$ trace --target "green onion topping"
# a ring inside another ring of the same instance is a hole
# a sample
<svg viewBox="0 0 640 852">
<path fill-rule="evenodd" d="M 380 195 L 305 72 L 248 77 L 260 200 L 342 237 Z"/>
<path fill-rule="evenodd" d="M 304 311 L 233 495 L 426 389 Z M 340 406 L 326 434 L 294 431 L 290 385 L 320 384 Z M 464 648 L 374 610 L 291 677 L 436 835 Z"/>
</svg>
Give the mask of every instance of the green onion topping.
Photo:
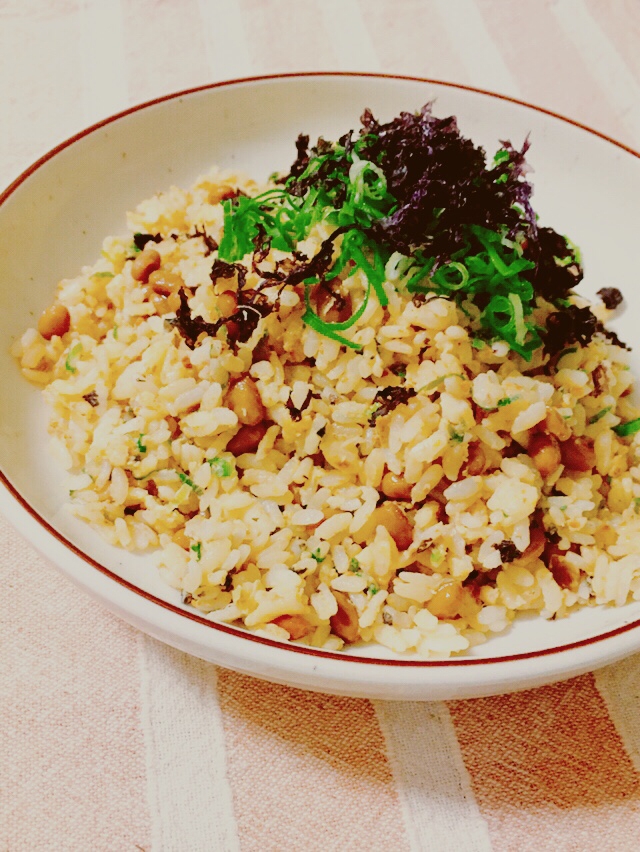
<svg viewBox="0 0 640 852">
<path fill-rule="evenodd" d="M 592 425 L 596 423 L 612 410 L 613 406 L 609 406 L 604 408 L 589 418 L 588 425 Z"/>
<path fill-rule="evenodd" d="M 191 488 L 194 493 L 199 495 L 202 494 L 202 489 L 193 482 L 184 472 L 178 471 L 177 473 L 180 480 L 190 488 Z"/>
<path fill-rule="evenodd" d="M 497 405 L 499 408 L 502 407 L 507 406 L 518 400 L 521 397 L 518 395 L 511 397 L 505 397 L 498 400 Z"/>
<path fill-rule="evenodd" d="M 219 261 L 238 264 L 266 248 L 291 253 L 321 224 L 334 252 L 324 265 L 311 265 L 305 281 L 305 323 L 315 331 L 354 350 L 363 348 L 345 333 L 364 317 L 372 297 L 384 308 L 388 303 L 388 286 L 410 294 L 432 294 L 452 300 L 473 319 L 476 348 L 502 340 L 527 362 L 543 343 L 543 331 L 532 317 L 537 304 L 533 284 L 551 269 L 555 275 L 545 275 L 542 295 L 557 306 L 566 301 L 580 253 L 558 234 L 536 253 L 537 227 L 528 200 L 531 188 L 525 179 L 524 157 L 528 142 L 519 153 L 506 142 L 486 168 L 484 152 L 460 136 L 453 120 L 447 125 L 434 119 L 429 104 L 418 114 L 404 113 L 388 125 L 381 125 L 369 114 L 357 139 L 351 132 L 334 144 L 321 140 L 308 152 L 308 138 L 298 142 L 298 158 L 290 174 L 254 198 L 240 195 L 223 201 L 223 235 L 218 248 Z M 311 293 L 317 283 L 338 278 L 345 284 L 358 270 L 364 279 L 362 294 L 350 317 L 340 322 L 326 322 L 313 308 Z"/>
<path fill-rule="evenodd" d="M 620 437 L 627 437 L 633 435 L 639 431 L 640 431 L 640 417 L 633 420 L 621 423 L 613 427 L 613 431 Z"/>
<path fill-rule="evenodd" d="M 360 573 L 360 564 L 357 558 L 351 556 L 349 564 L 349 571 L 356 574 Z"/>
<path fill-rule="evenodd" d="M 220 478 L 227 478 L 233 474 L 234 466 L 232 462 L 226 459 L 217 456 L 206 460 L 211 467 L 213 473 Z"/>
<path fill-rule="evenodd" d="M 67 357 L 65 361 L 65 369 L 69 372 L 73 374 L 77 373 L 77 368 L 73 363 L 82 351 L 82 344 L 78 342 L 72 346 L 68 353 Z"/>
</svg>

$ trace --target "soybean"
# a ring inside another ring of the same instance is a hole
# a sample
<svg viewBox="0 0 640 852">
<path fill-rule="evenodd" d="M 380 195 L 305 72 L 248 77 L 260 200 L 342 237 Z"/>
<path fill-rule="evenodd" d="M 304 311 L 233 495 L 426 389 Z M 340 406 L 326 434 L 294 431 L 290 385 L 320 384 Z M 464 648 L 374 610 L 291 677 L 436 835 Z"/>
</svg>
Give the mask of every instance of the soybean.
<svg viewBox="0 0 640 852">
<path fill-rule="evenodd" d="M 406 550 L 411 544 L 413 540 L 413 529 L 410 521 L 402 510 L 393 502 L 387 501 L 374 509 L 366 524 L 357 534 L 356 538 L 360 543 L 373 537 L 378 526 L 384 526 L 400 551 Z"/>
<path fill-rule="evenodd" d="M 254 453 L 257 449 L 268 428 L 266 423 L 261 423 L 256 425 L 244 425 L 240 429 L 230 440 L 227 445 L 226 449 L 234 455 L 237 456 L 247 453 Z"/>
<path fill-rule="evenodd" d="M 352 643 L 357 640 L 359 633 L 358 613 L 356 608 L 349 598 L 347 594 L 335 590 L 333 593 L 338 606 L 337 612 L 330 619 L 331 631 L 341 638 L 347 643 Z"/>
<path fill-rule="evenodd" d="M 381 491 L 389 498 L 395 500 L 402 500 L 406 501 L 410 500 L 412 487 L 403 477 L 388 471 L 384 476 L 381 483 Z"/>
<path fill-rule="evenodd" d="M 155 293 L 166 296 L 178 291 L 186 284 L 180 275 L 160 269 L 155 269 L 148 277 L 148 284 Z"/>
<path fill-rule="evenodd" d="M 43 312 L 39 319 L 37 327 L 39 332 L 45 340 L 50 340 L 56 335 L 61 337 L 69 331 L 70 327 L 70 316 L 69 312 L 65 306 L 59 303 L 55 303 Z"/>
<path fill-rule="evenodd" d="M 445 583 L 438 589 L 433 597 L 426 605 L 427 610 L 433 615 L 442 619 L 451 619 L 459 615 L 459 611 L 464 595 L 464 591 L 459 583 L 455 581 L 451 581 Z"/>
<path fill-rule="evenodd" d="M 261 399 L 257 386 L 251 377 L 245 376 L 233 384 L 228 393 L 226 401 L 228 407 L 235 412 L 241 424 L 254 426 L 265 419 L 266 411 Z"/>
<path fill-rule="evenodd" d="M 154 249 L 146 248 L 136 256 L 131 265 L 131 275 L 135 280 L 146 283 L 152 273 L 160 268 L 161 264 L 161 257 L 158 251 Z"/>
<path fill-rule="evenodd" d="M 313 631 L 312 625 L 301 615 L 297 614 L 291 615 L 283 615 L 273 619 L 272 623 L 282 628 L 288 632 L 291 640 L 296 640 L 301 639 Z"/>
<path fill-rule="evenodd" d="M 529 443 L 528 451 L 530 456 L 544 480 L 558 469 L 563 460 L 559 443 L 555 436 L 542 432 L 533 435 Z"/>
<path fill-rule="evenodd" d="M 583 472 L 588 472 L 592 470 L 595 465 L 595 453 L 593 447 L 593 442 L 586 438 L 582 437 L 573 437 L 561 443 L 560 448 L 562 462 L 568 470 Z"/>
</svg>

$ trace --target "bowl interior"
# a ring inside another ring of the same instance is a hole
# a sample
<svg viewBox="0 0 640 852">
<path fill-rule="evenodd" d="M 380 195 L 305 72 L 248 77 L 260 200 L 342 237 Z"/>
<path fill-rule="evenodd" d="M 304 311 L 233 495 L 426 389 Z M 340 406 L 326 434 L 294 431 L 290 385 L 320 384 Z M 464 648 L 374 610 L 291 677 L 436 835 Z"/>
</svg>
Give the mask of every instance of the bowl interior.
<svg viewBox="0 0 640 852">
<path fill-rule="evenodd" d="M 138 557 L 110 547 L 63 508 L 69 486 L 49 448 L 46 409 L 38 391 L 23 381 L 9 352 L 10 345 L 51 301 L 58 279 L 74 275 L 98 256 L 104 236 L 126 232 L 125 213 L 146 197 L 173 184 L 187 186 L 212 164 L 238 169 L 259 178 L 290 165 L 295 157 L 294 141 L 300 132 L 333 139 L 359 124 L 359 117 L 366 106 L 384 121 L 404 110 L 412 111 L 432 99 L 436 115 L 456 114 L 462 133 L 483 145 L 490 156 L 504 138 L 518 147 L 530 136 L 529 162 L 533 168 L 534 206 L 543 222 L 570 236 L 583 250 L 586 275 L 582 290 L 588 296 L 603 286 L 620 286 L 627 304 L 613 326 L 624 341 L 635 343 L 634 318 L 640 310 L 640 296 L 629 279 L 629 259 L 636 236 L 636 206 L 640 191 L 640 159 L 618 145 L 556 117 L 498 97 L 439 84 L 403 79 L 327 75 L 246 81 L 194 91 L 152 103 L 90 129 L 39 162 L 11 187 L 0 204 L 0 368 L 3 378 L 0 400 L 0 471 L 30 511 L 102 566 L 159 598 L 179 605 L 179 596 L 164 585 L 153 569 L 153 557 Z M 510 632 L 473 651 L 479 657 L 533 652 L 586 639 L 640 620 L 640 603 L 620 609 L 588 610 L 554 623 L 523 617 Z M 51 534 L 42 526 L 35 544 L 46 552 Z M 389 657 L 382 649 L 357 649 L 359 655 Z M 640 358 L 634 352 L 633 366 L 640 374 Z M 6 506 L 13 498 L 5 491 L 1 499 Z M 87 586 L 91 586 L 91 568 L 87 565 Z"/>
</svg>

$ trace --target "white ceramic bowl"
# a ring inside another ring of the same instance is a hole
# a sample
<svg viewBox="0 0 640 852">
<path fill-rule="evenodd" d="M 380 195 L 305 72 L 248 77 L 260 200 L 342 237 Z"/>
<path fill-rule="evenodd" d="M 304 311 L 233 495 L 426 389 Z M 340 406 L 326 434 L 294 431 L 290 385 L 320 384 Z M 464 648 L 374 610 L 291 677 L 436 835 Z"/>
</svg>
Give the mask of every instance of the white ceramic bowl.
<svg viewBox="0 0 640 852">
<path fill-rule="evenodd" d="M 621 608 L 586 609 L 554 623 L 537 618 L 520 618 L 509 632 L 455 660 L 431 662 L 401 659 L 372 647 L 337 654 L 274 642 L 228 626 L 216 625 L 181 605 L 178 594 L 162 584 L 151 560 L 108 547 L 97 534 L 63 510 L 66 494 L 60 470 L 48 450 L 45 409 L 39 392 L 23 381 L 8 352 L 10 344 L 50 302 L 57 282 L 98 257 L 103 236 L 125 232 L 125 212 L 144 198 L 172 184 L 187 186 L 211 164 L 236 168 L 260 178 L 290 165 L 295 156 L 294 141 L 300 132 L 334 138 L 355 126 L 365 106 L 384 121 L 435 98 L 436 115 L 457 114 L 462 132 L 492 152 L 504 138 L 519 146 L 530 133 L 535 207 L 543 222 L 570 236 L 583 250 L 586 271 L 585 294 L 611 284 L 622 287 L 628 307 L 614 326 L 624 340 L 637 342 L 633 321 L 640 308 L 640 294 L 633 279 L 633 256 L 637 242 L 637 200 L 640 196 L 640 158 L 634 152 L 566 119 L 515 101 L 466 88 L 412 79 L 362 75 L 323 74 L 274 77 L 232 82 L 168 96 L 105 120 L 57 147 L 28 169 L 0 197 L 0 373 L 3 377 L 0 399 L 0 509 L 16 527 L 48 560 L 103 605 L 152 636 L 202 658 L 263 678 L 316 690 L 387 699 L 451 699 L 492 694 L 545 684 L 604 665 L 640 649 L 640 602 Z"/>
</svg>

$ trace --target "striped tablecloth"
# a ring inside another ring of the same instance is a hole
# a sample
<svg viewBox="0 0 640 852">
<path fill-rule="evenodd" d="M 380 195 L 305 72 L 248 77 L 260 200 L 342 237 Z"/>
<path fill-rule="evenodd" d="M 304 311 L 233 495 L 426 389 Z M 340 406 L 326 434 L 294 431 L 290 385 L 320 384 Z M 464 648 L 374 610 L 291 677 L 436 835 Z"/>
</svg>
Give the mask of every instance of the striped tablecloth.
<svg viewBox="0 0 640 852">
<path fill-rule="evenodd" d="M 640 657 L 558 685 L 504 697 L 436 704 L 373 702 L 311 694 L 258 682 L 188 657 L 141 635 L 80 595 L 0 521 L 0 848 L 1 852 L 141 850 L 192 852 L 199 850 L 445 850 L 637 850 L 640 846 Z M 5 185 L 42 152 L 91 122 L 123 108 L 170 91 L 237 76 L 305 70 L 366 70 L 427 76 L 499 91 L 557 111 L 640 148 L 640 2 L 636 0 L 227 0 L 0 0 L 0 182 Z"/>
</svg>

